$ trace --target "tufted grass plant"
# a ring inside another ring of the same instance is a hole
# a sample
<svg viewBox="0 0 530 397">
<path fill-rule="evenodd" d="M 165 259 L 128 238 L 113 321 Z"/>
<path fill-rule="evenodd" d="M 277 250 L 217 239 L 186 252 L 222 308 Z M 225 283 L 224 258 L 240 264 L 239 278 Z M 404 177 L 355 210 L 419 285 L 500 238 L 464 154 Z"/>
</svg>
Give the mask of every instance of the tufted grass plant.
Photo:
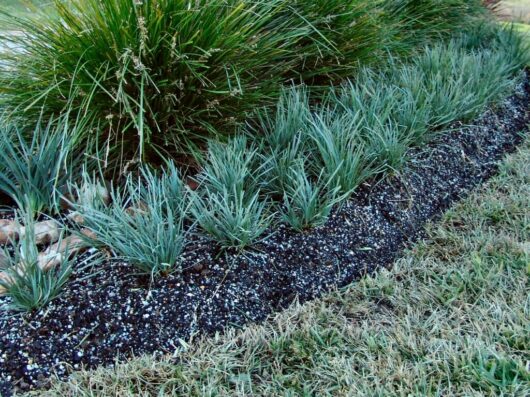
<svg viewBox="0 0 530 397">
<path fill-rule="evenodd" d="M 249 194 L 242 190 L 237 190 L 234 186 L 230 191 L 228 187 L 220 191 L 212 191 L 207 188 L 201 194 L 194 197 L 194 204 L 191 208 L 191 212 L 202 230 L 223 249 L 232 249 L 243 250 L 260 239 L 271 224 L 273 215 L 269 210 L 269 205 L 267 201 L 261 199 L 259 193 Z"/>
<path fill-rule="evenodd" d="M 198 178 L 200 185 L 198 191 L 194 192 L 191 212 L 197 223 L 203 231 L 223 248 L 243 249 L 260 238 L 270 224 L 272 219 L 267 200 L 262 197 L 262 178 L 266 173 L 266 167 L 258 162 L 257 146 L 248 144 L 247 137 L 241 136 L 230 140 L 227 144 L 212 142 L 209 148 L 208 157 Z"/>
<path fill-rule="evenodd" d="M 5 108 L 10 116 L 36 121 L 43 109 L 45 118 L 71 109 L 71 114 L 87 116 L 98 122 L 103 132 L 97 136 L 113 149 L 109 155 L 124 161 L 134 158 L 147 162 L 183 151 L 187 154 L 203 148 L 208 139 L 230 135 L 255 107 L 273 105 L 282 92 L 282 86 L 301 83 L 322 87 L 352 76 L 361 65 L 381 66 L 386 63 L 387 54 L 409 55 L 417 48 L 475 25 L 473 21 L 485 14 L 479 0 L 424 1 L 410 0 L 375 1 L 369 0 L 155 0 L 51 0 L 52 5 L 33 15 L 0 17 L 7 30 L 0 37 L 5 47 L 16 50 L 0 52 L 0 107 Z M 93 138 L 93 132 L 87 130 L 85 139 Z"/>
<path fill-rule="evenodd" d="M 76 140 L 80 130 L 86 128 L 85 122 L 72 126 L 65 118 L 55 121 L 50 121 L 45 127 L 39 124 L 28 132 L 26 129 L 8 125 L 0 126 L 0 190 L 12 199 L 18 207 L 34 217 L 45 212 L 58 213 L 60 205 L 60 195 L 59 190 L 65 188 L 70 180 L 81 168 L 86 158 L 77 150 Z"/>
<path fill-rule="evenodd" d="M 345 197 L 349 196 L 363 181 L 374 175 L 375 171 L 372 167 L 372 160 L 366 150 L 361 137 L 361 128 L 362 118 L 357 115 L 348 114 L 338 115 L 326 108 L 325 114 L 317 114 L 312 118 L 311 123 L 310 135 L 313 141 L 315 149 L 313 159 L 313 165 L 316 170 L 322 170 L 322 176 L 329 183 L 331 191 L 336 189 Z"/>
<path fill-rule="evenodd" d="M 251 325 L 242 329 L 233 327 L 222 334 L 205 336 L 180 353 L 177 360 L 171 355 L 162 358 L 146 355 L 113 366 L 75 372 L 66 380 L 55 377 L 49 390 L 32 391 L 31 396 L 48 397 L 76 396 L 201 395 L 206 390 L 212 395 L 241 397 L 245 396 L 295 396 L 304 395 L 361 397 L 372 396 L 527 396 L 530 390 L 530 372 L 528 367 L 529 335 L 529 262 L 530 146 L 528 142 L 500 164 L 499 174 L 427 228 L 427 238 L 412 245 L 393 266 L 378 271 L 349 286 L 302 305 L 295 303 L 288 309 L 260 325 Z"/>
<path fill-rule="evenodd" d="M 352 72 L 356 61 L 373 60 L 383 47 L 372 2 L 365 0 L 333 1 L 241 0 L 164 0 L 150 1 L 120 0 L 54 0 L 49 14 L 34 18 L 4 16 L 8 29 L 24 32 L 18 35 L 2 34 L 0 40 L 18 50 L 0 54 L 0 105 L 10 112 L 30 119 L 38 116 L 38 110 L 44 107 L 46 115 L 59 113 L 70 107 L 79 114 L 88 114 L 100 121 L 108 139 L 119 144 L 116 156 L 138 157 L 146 161 L 177 148 L 188 151 L 209 138 L 232 131 L 236 123 L 244 120 L 245 112 L 267 103 L 271 104 L 279 96 L 283 82 L 328 80 L 334 76 Z"/>
<path fill-rule="evenodd" d="M 283 205 L 281 209 L 281 217 L 289 226 L 298 231 L 303 231 L 315 227 L 320 226 L 326 222 L 334 206 L 344 200 L 346 195 L 340 195 L 341 187 L 334 184 L 335 174 L 327 175 L 325 171 L 321 171 L 317 178 L 308 173 L 308 166 L 304 159 L 298 159 L 287 171 L 286 189 L 284 193 Z"/>
<path fill-rule="evenodd" d="M 83 227 L 94 233 L 91 242 L 99 246 L 111 249 L 115 255 L 115 259 L 129 262 L 142 273 L 154 277 L 181 270 L 179 260 L 187 242 L 188 234 L 191 227 L 185 225 L 189 211 L 189 196 L 178 171 L 174 165 L 169 165 L 167 169 L 160 173 L 143 168 L 138 177 L 129 175 L 124 186 L 111 188 L 111 204 L 107 207 L 100 205 L 84 205 L 77 208 L 84 220 Z"/>
<path fill-rule="evenodd" d="M 5 267 L 0 269 L 7 277 L 0 279 L 0 286 L 6 290 L 5 295 L 10 299 L 3 308 L 12 311 L 30 311 L 41 308 L 57 297 L 67 282 L 73 270 L 73 259 L 69 258 L 68 250 L 64 253 L 58 266 L 48 270 L 43 270 L 39 265 L 39 251 L 35 238 L 34 227 L 35 223 L 32 214 L 23 214 L 25 232 L 20 240 L 12 243 L 14 249 L 12 254 L 6 247 L 2 248 L 5 261 Z M 62 235 L 59 240 L 60 245 L 62 240 Z"/>
</svg>

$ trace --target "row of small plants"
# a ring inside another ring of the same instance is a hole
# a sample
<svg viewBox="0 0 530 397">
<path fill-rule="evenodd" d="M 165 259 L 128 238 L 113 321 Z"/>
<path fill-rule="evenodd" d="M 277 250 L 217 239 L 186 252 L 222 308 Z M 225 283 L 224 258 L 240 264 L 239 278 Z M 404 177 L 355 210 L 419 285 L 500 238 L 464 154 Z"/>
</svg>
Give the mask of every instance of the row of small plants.
<svg viewBox="0 0 530 397">
<path fill-rule="evenodd" d="M 398 172 L 404 166 L 409 148 L 423 144 L 435 134 L 442 132 L 455 120 L 468 121 L 509 92 L 528 59 L 528 52 L 519 36 L 510 31 L 485 24 L 477 33 L 424 48 L 406 62 L 392 56 L 384 68 L 360 68 L 352 80 L 317 97 L 307 86 L 293 86 L 283 91 L 275 109 L 265 108 L 257 112 L 237 135 L 225 141 L 211 140 L 204 156 L 199 159 L 200 171 L 190 178 L 172 160 L 166 160 L 160 171 L 145 164 L 112 183 L 105 184 L 102 169 L 105 148 L 83 146 L 83 133 L 90 127 L 85 118 L 75 121 L 67 114 L 34 131 L 30 139 L 15 128 L 4 127 L 0 139 L 0 191 L 12 198 L 22 212 L 23 221 L 28 227 L 44 212 L 61 218 L 65 205 L 77 212 L 82 226 L 68 226 L 74 233 L 82 227 L 91 231 L 89 238 L 79 232 L 88 245 L 108 248 L 116 259 L 125 261 L 153 277 L 184 270 L 180 257 L 193 234 L 207 236 L 224 249 L 240 251 L 267 237 L 279 222 L 300 232 L 322 225 L 335 207 L 344 202 L 363 181 Z M 46 272 L 39 268 L 31 247 L 37 246 L 28 238 L 14 243 L 16 252 L 25 253 L 25 264 L 30 270 L 20 273 L 20 257 L 11 258 L 5 270 L 11 277 L 0 281 L 16 308 L 26 310 L 42 306 L 57 295 L 71 271 L 72 262 L 66 255 L 62 265 Z"/>
</svg>

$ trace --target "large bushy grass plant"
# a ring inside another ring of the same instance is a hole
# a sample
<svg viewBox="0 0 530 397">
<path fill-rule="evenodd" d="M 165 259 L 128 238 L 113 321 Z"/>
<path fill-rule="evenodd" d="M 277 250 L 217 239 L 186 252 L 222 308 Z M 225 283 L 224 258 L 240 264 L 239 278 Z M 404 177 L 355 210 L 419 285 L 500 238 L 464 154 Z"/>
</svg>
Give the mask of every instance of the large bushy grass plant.
<svg viewBox="0 0 530 397">
<path fill-rule="evenodd" d="M 144 159 L 165 148 L 192 144 L 215 133 L 233 129 L 233 124 L 245 116 L 245 111 L 277 97 L 281 83 L 293 79 L 315 79 L 332 75 L 350 67 L 350 62 L 342 57 L 373 58 L 381 47 L 381 38 L 375 36 L 369 2 L 258 0 L 141 0 L 55 0 L 53 14 L 35 20 L 11 18 L 12 27 L 24 31 L 21 35 L 4 35 L 2 39 L 20 50 L 2 55 L 0 79 L 2 106 L 35 118 L 42 105 L 47 114 L 60 112 L 69 107 L 98 117 L 110 139 L 117 139 L 128 152 L 133 146 Z M 355 20 L 355 27 L 347 28 Z"/>
<path fill-rule="evenodd" d="M 69 109 L 98 121 L 103 133 L 98 137 L 109 140 L 116 156 L 130 158 L 136 155 L 147 161 L 167 151 L 195 148 L 207 138 L 235 131 L 233 126 L 246 117 L 246 112 L 259 105 L 275 103 L 283 84 L 291 82 L 323 85 L 351 75 L 358 66 L 380 62 L 388 51 L 404 55 L 418 45 L 462 29 L 480 12 L 479 0 L 424 1 L 402 0 L 384 1 L 362 0 L 118 0 L 54 0 L 49 14 L 29 18 L 3 17 L 2 22 L 8 30 L 19 30 L 19 34 L 1 34 L 0 40 L 17 51 L 0 52 L 0 105 L 18 117 L 35 119 L 43 112 L 47 116 Z"/>
</svg>

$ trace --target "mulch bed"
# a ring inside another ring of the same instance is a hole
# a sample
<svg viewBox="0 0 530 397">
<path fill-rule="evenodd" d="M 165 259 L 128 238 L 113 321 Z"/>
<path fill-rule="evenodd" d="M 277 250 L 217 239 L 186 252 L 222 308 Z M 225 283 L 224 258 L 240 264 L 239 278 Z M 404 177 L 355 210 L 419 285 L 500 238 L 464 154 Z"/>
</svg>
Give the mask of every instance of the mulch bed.
<svg viewBox="0 0 530 397">
<path fill-rule="evenodd" d="M 495 108 L 487 111 L 470 126 L 455 124 L 450 132 L 441 134 L 426 146 L 412 150 L 406 168 L 399 174 L 361 186 L 354 197 L 336 211 L 324 226 L 302 233 L 296 233 L 283 226 L 276 229 L 263 241 L 245 253 L 221 253 L 215 244 L 202 237 L 194 237 L 184 256 L 185 272 L 152 281 L 147 277 L 136 275 L 133 267 L 125 263 L 108 262 L 98 265 L 96 275 L 86 279 L 89 270 L 76 271 L 62 295 L 45 308 L 35 313 L 14 316 L 0 315 L 0 393 L 7 396 L 13 391 L 45 387 L 51 374 L 65 376 L 73 370 L 111 364 L 116 360 L 146 353 L 171 353 L 193 334 L 219 331 L 226 327 L 262 321 L 272 313 L 286 307 L 296 299 L 308 301 L 334 288 L 344 286 L 378 268 L 389 266 L 410 242 L 419 238 L 426 223 L 442 213 L 471 189 L 480 184 L 495 172 L 499 160 L 523 140 L 521 133 L 530 121 L 530 86 L 527 74 L 511 97 Z M 81 256 L 77 262 L 82 263 L 87 257 Z"/>
</svg>

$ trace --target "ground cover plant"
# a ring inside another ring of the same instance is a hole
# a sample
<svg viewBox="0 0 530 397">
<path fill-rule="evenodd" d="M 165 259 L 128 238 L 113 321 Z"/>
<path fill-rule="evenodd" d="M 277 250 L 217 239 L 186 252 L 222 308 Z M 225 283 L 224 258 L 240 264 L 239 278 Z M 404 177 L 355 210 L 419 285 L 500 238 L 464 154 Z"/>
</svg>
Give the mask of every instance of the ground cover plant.
<svg viewBox="0 0 530 397">
<path fill-rule="evenodd" d="M 245 120 L 245 111 L 265 103 L 273 104 L 281 91 L 281 85 L 288 82 L 328 85 L 331 81 L 350 76 L 359 64 L 378 63 L 389 50 L 396 54 L 406 54 L 430 41 L 464 30 L 483 10 L 478 0 L 422 1 L 419 9 L 417 0 L 371 1 L 361 0 L 337 1 L 275 0 L 271 2 L 243 0 L 193 2 L 166 0 L 136 2 L 132 0 L 113 0 L 102 3 L 97 0 L 54 0 L 55 6 L 50 15 L 34 19 L 2 18 L 8 29 L 24 31 L 19 35 L 3 34 L 2 41 L 19 51 L 0 54 L 1 105 L 10 114 L 21 115 L 33 121 L 43 110 L 47 115 L 60 113 L 68 108 L 97 119 L 102 130 L 97 138 L 108 142 L 115 155 L 149 160 L 160 152 L 171 152 L 203 141 L 205 137 L 231 133 L 235 123 Z"/>
<path fill-rule="evenodd" d="M 160 361 L 148 356 L 135 359 L 112 368 L 74 373 L 67 382 L 56 380 L 50 391 L 33 393 L 42 396 L 177 395 L 284 396 L 288 395 L 379 396 L 394 395 L 521 396 L 530 394 L 530 373 L 528 367 L 529 286 L 528 213 L 530 193 L 530 147 L 528 142 L 502 164 L 498 175 L 483 188 L 444 215 L 440 224 L 430 224 L 425 240 L 416 244 L 390 269 L 381 271 L 351 286 L 304 305 L 294 305 L 264 325 L 257 325 L 204 339 L 182 349 L 177 362 L 172 357 Z"/>
</svg>

